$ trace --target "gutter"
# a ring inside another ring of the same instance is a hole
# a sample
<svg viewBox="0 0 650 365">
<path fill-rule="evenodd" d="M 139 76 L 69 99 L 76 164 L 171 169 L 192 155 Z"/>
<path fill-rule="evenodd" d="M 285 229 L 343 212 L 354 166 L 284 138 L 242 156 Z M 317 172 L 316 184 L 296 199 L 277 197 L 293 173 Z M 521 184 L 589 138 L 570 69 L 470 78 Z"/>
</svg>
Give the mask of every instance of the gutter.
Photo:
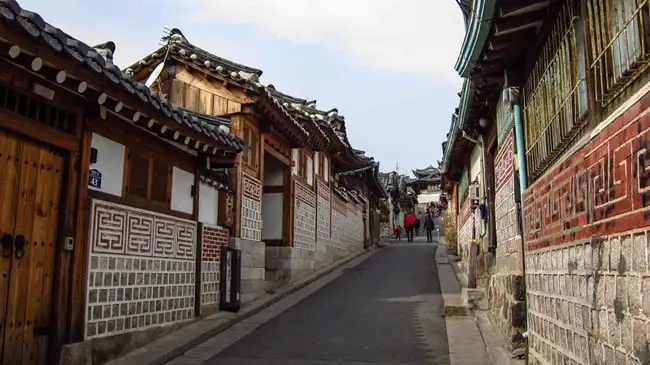
<svg viewBox="0 0 650 365">
<path fill-rule="evenodd" d="M 464 128 L 467 118 L 467 111 L 469 108 L 470 101 L 473 95 L 474 91 L 473 83 L 469 79 L 465 79 L 461 93 L 461 97 L 459 110 L 459 114 L 454 114 L 451 125 L 448 142 L 443 158 L 442 171 L 441 171 L 444 176 L 449 170 L 450 164 L 450 160 L 452 157 L 452 152 L 459 138 L 458 134 L 461 129 Z"/>
<path fill-rule="evenodd" d="M 455 66 L 455 69 L 461 77 L 468 78 L 482 53 L 491 28 L 497 0 L 474 0 L 470 15 L 471 16 L 469 28 L 465 35 L 460 54 Z"/>
</svg>

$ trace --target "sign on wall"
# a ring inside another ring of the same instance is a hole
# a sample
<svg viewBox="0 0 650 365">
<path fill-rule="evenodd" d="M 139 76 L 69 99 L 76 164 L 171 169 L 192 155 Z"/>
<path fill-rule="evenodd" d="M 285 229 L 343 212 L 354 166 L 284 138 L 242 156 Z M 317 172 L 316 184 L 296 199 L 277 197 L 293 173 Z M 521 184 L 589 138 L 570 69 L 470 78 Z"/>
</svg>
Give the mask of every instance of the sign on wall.
<svg viewBox="0 0 650 365">
<path fill-rule="evenodd" d="M 89 179 L 88 184 L 89 186 L 94 188 L 101 189 L 102 183 L 102 174 L 99 170 L 95 169 L 91 169 L 89 172 Z"/>
</svg>

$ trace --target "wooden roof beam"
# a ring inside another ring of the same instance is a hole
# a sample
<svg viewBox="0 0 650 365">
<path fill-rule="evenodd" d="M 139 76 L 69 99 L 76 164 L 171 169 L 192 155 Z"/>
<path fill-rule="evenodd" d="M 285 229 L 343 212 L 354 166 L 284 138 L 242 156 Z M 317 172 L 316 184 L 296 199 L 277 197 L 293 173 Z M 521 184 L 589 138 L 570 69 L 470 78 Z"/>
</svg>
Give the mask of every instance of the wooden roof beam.
<svg viewBox="0 0 650 365">
<path fill-rule="evenodd" d="M 535 12 L 524 15 L 513 17 L 504 18 L 497 21 L 494 27 L 494 36 L 497 36 L 515 33 L 530 29 L 534 29 L 537 30 L 542 24 L 547 15 L 546 8 Z"/>
<path fill-rule="evenodd" d="M 549 7 L 550 1 L 548 0 L 514 0 L 516 1 L 511 1 L 504 4 L 499 8 L 499 14 L 500 18 L 510 17 L 514 16 L 518 16 L 545 9 Z"/>
<path fill-rule="evenodd" d="M 518 44 L 522 44 L 535 35 L 536 31 L 533 29 L 529 29 L 514 33 L 503 35 L 498 35 L 492 36 L 488 42 L 488 46 L 487 49 L 491 51 L 496 51 L 507 50 L 514 45 Z"/>
</svg>

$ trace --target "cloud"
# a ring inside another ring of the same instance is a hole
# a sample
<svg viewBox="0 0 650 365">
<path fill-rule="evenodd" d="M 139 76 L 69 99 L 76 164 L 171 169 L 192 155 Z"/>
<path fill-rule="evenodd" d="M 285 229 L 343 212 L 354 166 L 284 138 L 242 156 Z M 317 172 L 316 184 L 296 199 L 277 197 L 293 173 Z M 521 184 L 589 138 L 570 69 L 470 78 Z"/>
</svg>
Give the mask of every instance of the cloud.
<svg viewBox="0 0 650 365">
<path fill-rule="evenodd" d="M 383 70 L 426 75 L 457 84 L 459 79 L 453 68 L 463 39 L 464 29 L 461 13 L 454 1 L 447 0 L 238 0 L 187 0 L 199 20 L 221 20 L 245 24 L 271 36 L 299 43 L 318 43 L 336 49 L 362 66 Z"/>
</svg>

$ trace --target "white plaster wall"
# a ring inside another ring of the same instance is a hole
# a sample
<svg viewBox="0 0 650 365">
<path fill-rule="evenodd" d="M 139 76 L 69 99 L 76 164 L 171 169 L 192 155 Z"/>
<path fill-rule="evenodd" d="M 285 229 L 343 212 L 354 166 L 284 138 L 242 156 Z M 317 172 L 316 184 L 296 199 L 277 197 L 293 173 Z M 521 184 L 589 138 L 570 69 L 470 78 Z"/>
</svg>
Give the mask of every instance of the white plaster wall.
<svg viewBox="0 0 650 365">
<path fill-rule="evenodd" d="M 171 209 L 177 211 L 189 214 L 193 214 L 193 206 L 192 187 L 194 183 L 194 176 L 193 174 L 178 168 L 174 167 L 173 169 L 172 184 Z"/>
<path fill-rule="evenodd" d="M 262 215 L 264 223 L 262 227 L 262 240 L 275 240 L 282 239 L 283 231 L 283 193 L 268 193 L 263 194 L 262 205 Z"/>
<path fill-rule="evenodd" d="M 217 225 L 218 221 L 218 190 L 211 185 L 201 182 L 199 190 L 199 220 L 200 222 L 212 225 Z"/>
<path fill-rule="evenodd" d="M 299 173 L 299 162 L 300 150 L 294 148 L 291 155 L 293 164 L 292 169 L 292 175 L 296 175 L 296 177 Z"/>
<path fill-rule="evenodd" d="M 307 157 L 306 170 L 307 168 L 307 183 L 311 186 L 313 186 L 314 180 L 314 169 L 313 160 L 311 157 Z"/>
<path fill-rule="evenodd" d="M 481 149 L 476 144 L 472 151 L 470 158 L 470 182 L 477 180 L 482 185 L 481 177 L 480 174 L 482 167 Z"/>
<path fill-rule="evenodd" d="M 89 189 L 103 192 L 112 195 L 121 196 L 122 192 L 124 173 L 125 147 L 121 144 L 97 134 L 93 133 L 91 141 L 91 147 L 97 149 L 98 153 L 96 163 L 91 165 L 89 169 L 97 169 L 102 175 L 101 188 L 88 187 Z"/>
<path fill-rule="evenodd" d="M 418 204 L 427 204 L 431 202 L 438 202 L 440 199 L 440 192 L 435 192 L 437 193 L 423 193 L 419 195 L 418 196 Z"/>
<path fill-rule="evenodd" d="M 329 173 L 330 169 L 329 164 L 329 158 L 328 158 L 325 156 L 323 156 L 324 160 L 324 180 L 325 182 L 329 182 Z"/>
</svg>

